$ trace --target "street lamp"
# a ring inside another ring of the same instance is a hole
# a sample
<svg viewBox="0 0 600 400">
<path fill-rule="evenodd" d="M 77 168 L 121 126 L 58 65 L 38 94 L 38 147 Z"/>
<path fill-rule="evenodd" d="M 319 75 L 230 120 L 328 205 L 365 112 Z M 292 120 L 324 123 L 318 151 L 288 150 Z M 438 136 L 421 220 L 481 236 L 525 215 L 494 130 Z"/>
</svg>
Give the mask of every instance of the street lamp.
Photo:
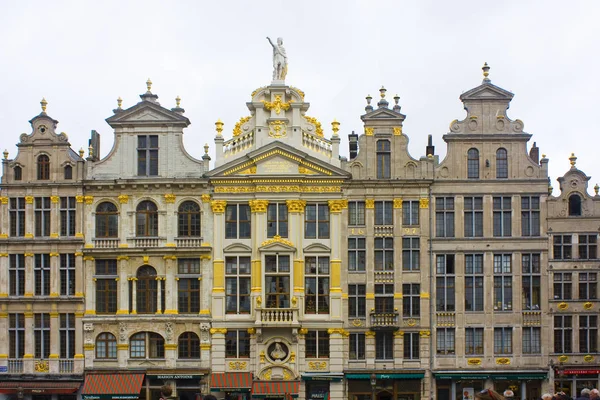
<svg viewBox="0 0 600 400">
<path fill-rule="evenodd" d="M 17 397 L 19 400 L 23 400 L 24 396 L 24 391 L 22 387 L 20 385 L 17 389 Z"/>
<path fill-rule="evenodd" d="M 559 391 L 563 392 L 562 391 L 563 385 L 564 369 L 563 362 L 561 361 L 559 361 L 559 363 L 557 367 L 557 371 L 559 376 Z"/>
<path fill-rule="evenodd" d="M 372 373 L 370 376 L 370 382 L 372 390 L 371 400 L 375 400 L 375 392 L 377 381 L 377 377 L 375 373 Z"/>
</svg>

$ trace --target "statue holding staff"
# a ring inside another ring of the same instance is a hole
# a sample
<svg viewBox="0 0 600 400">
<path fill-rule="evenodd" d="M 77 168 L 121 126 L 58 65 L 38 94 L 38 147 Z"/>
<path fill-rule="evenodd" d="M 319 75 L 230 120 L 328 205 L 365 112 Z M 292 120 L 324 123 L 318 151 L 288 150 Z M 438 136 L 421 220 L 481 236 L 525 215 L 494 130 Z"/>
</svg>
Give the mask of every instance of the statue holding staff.
<svg viewBox="0 0 600 400">
<path fill-rule="evenodd" d="M 286 52 L 283 46 L 283 41 L 281 37 L 277 39 L 277 44 L 274 44 L 268 36 L 267 38 L 269 42 L 273 48 L 273 65 L 274 69 L 273 74 L 273 80 L 284 80 L 287 74 L 287 57 Z"/>
</svg>

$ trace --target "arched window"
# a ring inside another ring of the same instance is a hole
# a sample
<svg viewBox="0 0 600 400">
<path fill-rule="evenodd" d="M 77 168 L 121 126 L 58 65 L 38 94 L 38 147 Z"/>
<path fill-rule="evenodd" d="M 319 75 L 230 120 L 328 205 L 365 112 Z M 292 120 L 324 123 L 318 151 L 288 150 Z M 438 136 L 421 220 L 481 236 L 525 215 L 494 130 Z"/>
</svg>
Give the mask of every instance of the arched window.
<svg viewBox="0 0 600 400">
<path fill-rule="evenodd" d="M 196 237 L 201 236 L 201 221 L 200 206 L 196 202 L 190 201 L 185 201 L 180 206 L 178 210 L 178 237 Z"/>
<path fill-rule="evenodd" d="M 577 194 L 572 194 L 569 198 L 569 215 L 572 216 L 581 216 L 582 214 L 582 201 L 581 197 Z"/>
<path fill-rule="evenodd" d="M 46 155 L 40 155 L 37 159 L 37 179 L 40 180 L 47 180 L 49 179 L 50 171 L 50 166 L 49 157 Z"/>
<path fill-rule="evenodd" d="M 200 359 L 200 342 L 199 338 L 197 334 L 193 332 L 184 332 L 179 336 L 178 343 L 178 357 L 181 359 Z"/>
<path fill-rule="evenodd" d="M 143 201 L 137 206 L 136 213 L 136 235 L 139 237 L 154 237 L 158 236 L 158 213 L 156 205 L 151 201 Z"/>
<path fill-rule="evenodd" d="M 468 170 L 468 179 L 479 179 L 479 154 L 478 149 L 472 148 L 468 150 L 468 162 L 467 166 Z"/>
<path fill-rule="evenodd" d="M 164 340 L 162 336 L 156 333 L 148 332 L 140 332 L 130 337 L 130 357 L 138 359 L 142 358 L 159 359 L 164 358 Z"/>
<path fill-rule="evenodd" d="M 496 177 L 501 179 L 502 178 L 508 178 L 508 167 L 507 150 L 503 148 L 499 148 L 496 153 Z"/>
<path fill-rule="evenodd" d="M 102 202 L 97 206 L 95 220 L 96 218 L 96 238 L 111 238 L 118 237 L 118 209 L 112 202 Z"/>
<path fill-rule="evenodd" d="M 13 169 L 14 179 L 15 181 L 19 181 L 22 180 L 22 168 L 19 166 L 15 166 Z"/>
<path fill-rule="evenodd" d="M 389 140 L 378 140 L 377 143 L 377 179 L 390 179 L 391 175 L 391 149 Z"/>
<path fill-rule="evenodd" d="M 96 358 L 101 359 L 117 359 L 117 342 L 116 338 L 113 334 L 105 332 L 98 335 L 96 342 Z"/>
<path fill-rule="evenodd" d="M 157 310 L 157 299 L 158 283 L 156 279 L 157 276 L 156 271 L 153 267 L 147 265 L 139 268 L 137 272 L 136 305 L 138 315 L 139 314 L 155 314 Z"/>
<path fill-rule="evenodd" d="M 67 180 L 71 180 L 72 178 L 72 174 L 73 170 L 72 166 L 68 165 L 64 167 L 64 179 Z"/>
</svg>

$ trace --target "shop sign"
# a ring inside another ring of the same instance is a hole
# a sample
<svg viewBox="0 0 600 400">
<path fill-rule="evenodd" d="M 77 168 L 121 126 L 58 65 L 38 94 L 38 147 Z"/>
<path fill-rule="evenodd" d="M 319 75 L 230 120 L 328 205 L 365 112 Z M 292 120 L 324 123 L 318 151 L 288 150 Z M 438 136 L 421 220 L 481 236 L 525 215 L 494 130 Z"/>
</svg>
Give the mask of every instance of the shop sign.
<svg viewBox="0 0 600 400">
<path fill-rule="evenodd" d="M 125 394 L 121 395 L 117 394 L 104 394 L 100 395 L 94 394 L 85 395 L 86 394 L 82 395 L 82 399 L 87 400 L 136 400 L 139 398 L 139 394 Z"/>
<path fill-rule="evenodd" d="M 600 369 L 565 369 L 563 374 L 570 375 L 593 375 L 598 374 L 600 373 Z"/>
<path fill-rule="evenodd" d="M 173 380 L 191 380 L 200 379 L 204 376 L 203 375 L 195 374 L 164 374 L 160 375 L 147 375 L 148 377 L 152 379 Z"/>
<path fill-rule="evenodd" d="M 0 373 L 7 373 L 8 371 L 8 366 L 0 366 Z"/>
<path fill-rule="evenodd" d="M 315 376 L 310 376 L 304 375 L 303 374 L 302 379 L 306 381 L 329 381 L 338 382 L 342 381 L 342 377 L 340 376 L 329 376 L 325 375 Z"/>
</svg>

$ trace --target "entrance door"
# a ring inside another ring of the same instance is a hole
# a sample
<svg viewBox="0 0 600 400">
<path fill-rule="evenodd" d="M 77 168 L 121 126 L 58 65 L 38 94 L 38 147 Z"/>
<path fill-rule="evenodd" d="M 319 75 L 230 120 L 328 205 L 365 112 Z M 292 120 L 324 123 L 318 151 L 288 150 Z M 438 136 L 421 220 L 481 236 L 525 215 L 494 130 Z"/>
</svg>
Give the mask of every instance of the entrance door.
<svg viewBox="0 0 600 400">
<path fill-rule="evenodd" d="M 377 400 L 393 400 L 393 394 L 389 392 L 384 391 L 379 393 L 376 395 Z"/>
</svg>

